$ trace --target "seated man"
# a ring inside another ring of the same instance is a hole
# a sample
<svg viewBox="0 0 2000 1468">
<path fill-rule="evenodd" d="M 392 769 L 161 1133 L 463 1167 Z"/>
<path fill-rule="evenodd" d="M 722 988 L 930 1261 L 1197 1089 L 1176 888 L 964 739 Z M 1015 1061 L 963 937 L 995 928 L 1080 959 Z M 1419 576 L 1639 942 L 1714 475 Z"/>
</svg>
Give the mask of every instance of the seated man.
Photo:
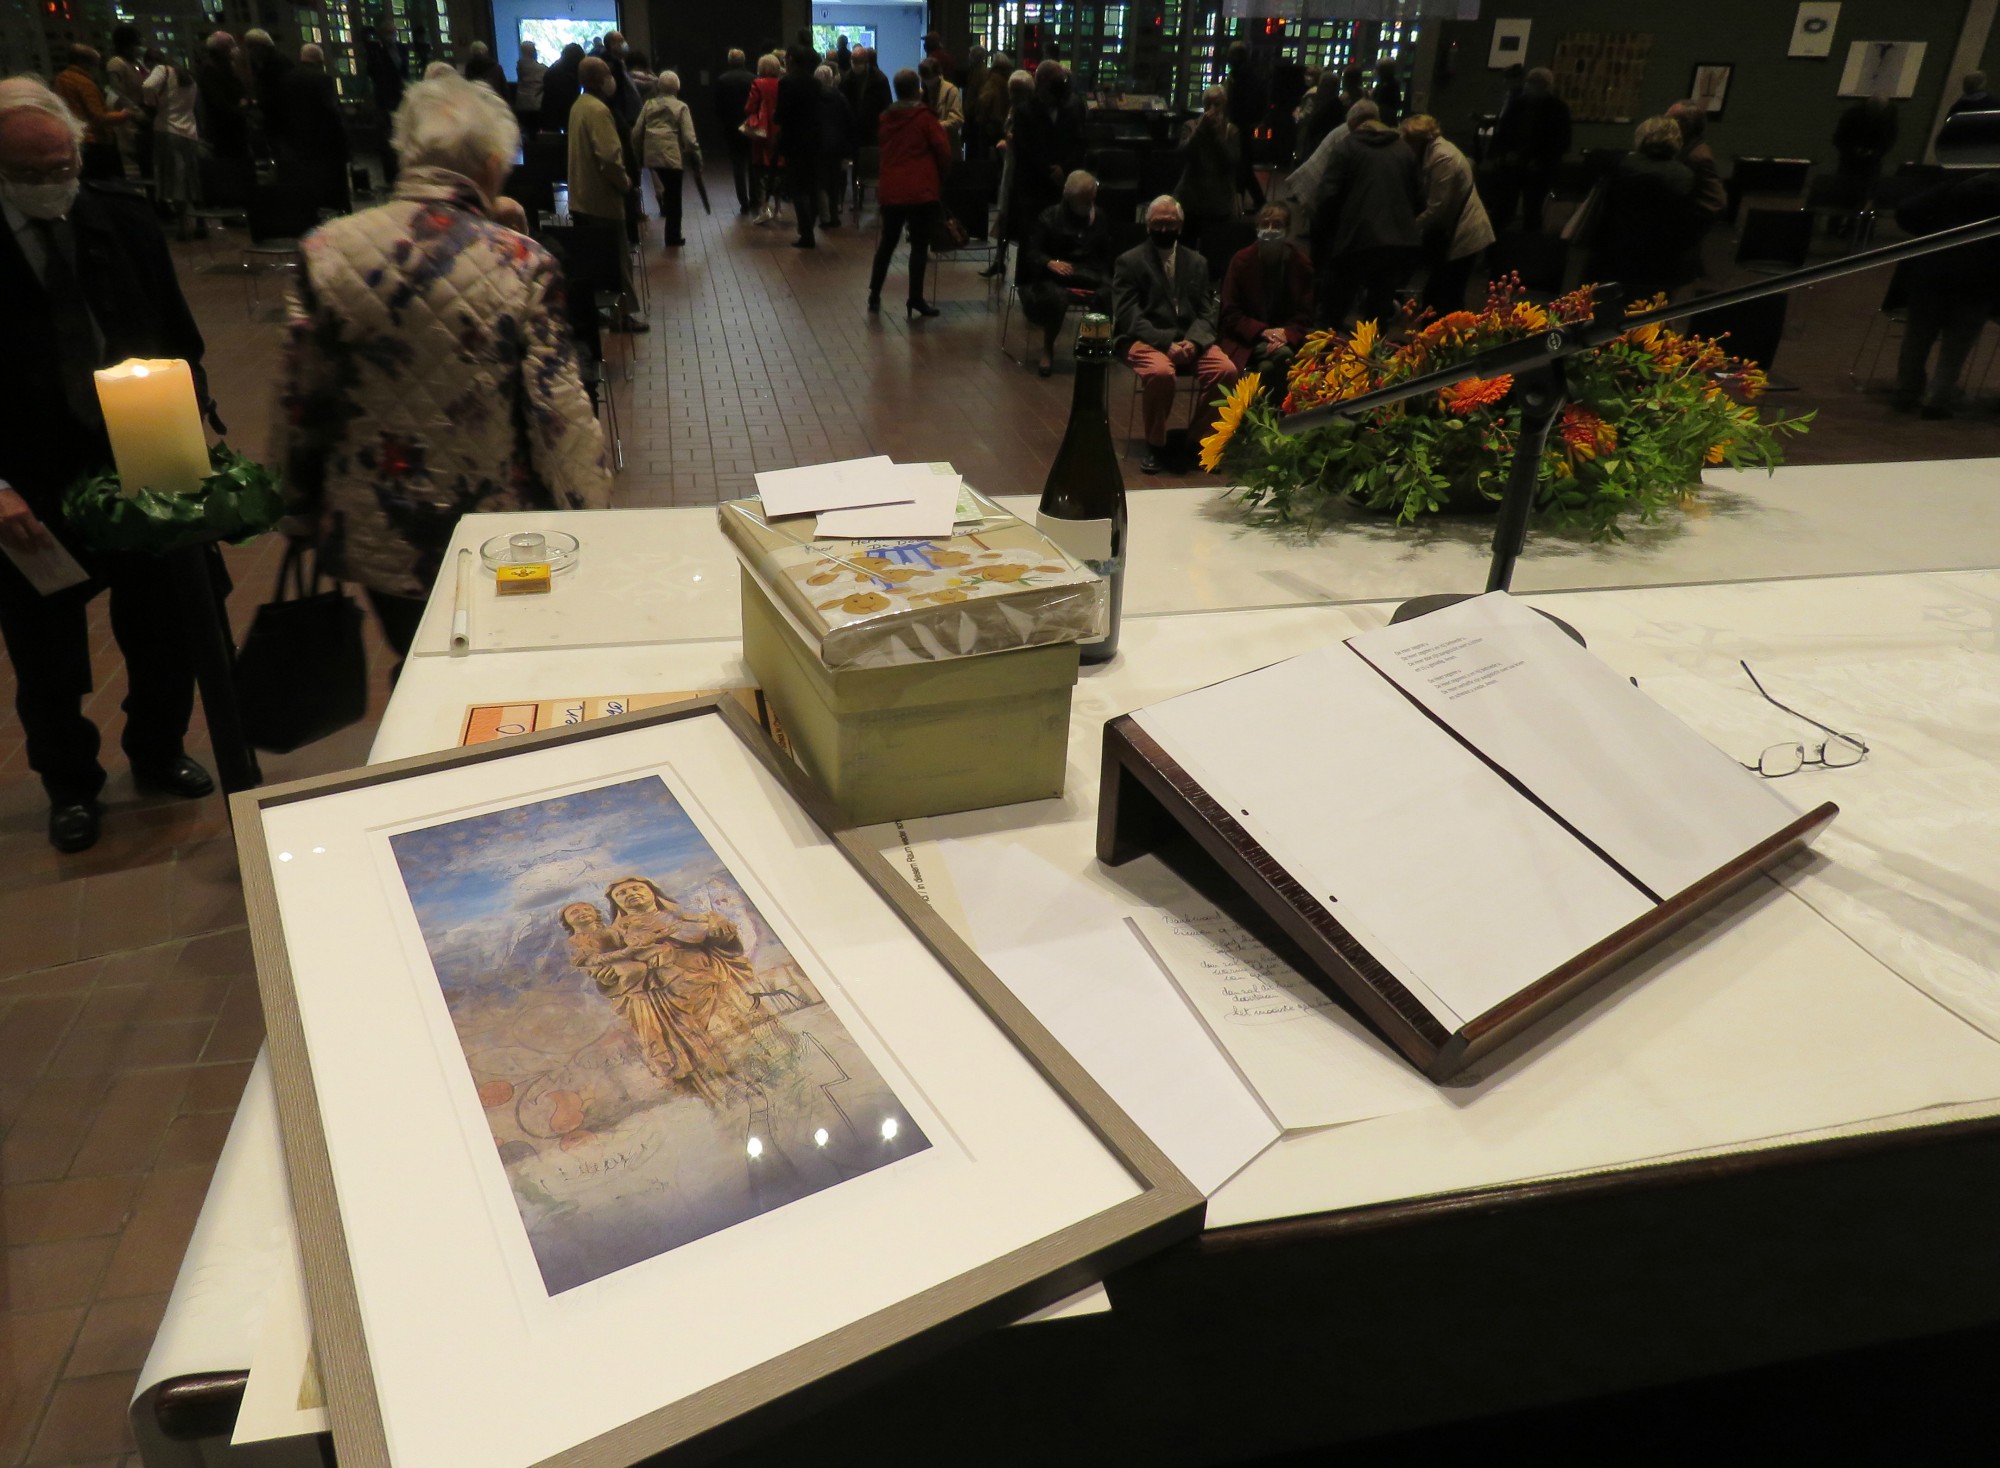
<svg viewBox="0 0 2000 1468">
<path fill-rule="evenodd" d="M 1160 473 L 1177 374 L 1194 372 L 1204 402 L 1218 385 L 1234 380 L 1235 370 L 1217 344 L 1217 303 L 1203 256 L 1178 244 L 1185 214 L 1171 195 L 1154 199 L 1147 212 L 1148 241 L 1119 256 L 1114 265 L 1112 292 L 1117 349 L 1140 381 L 1146 452 L 1140 468 L 1148 474 Z"/>
<path fill-rule="evenodd" d="M 1099 184 L 1092 174 L 1079 169 L 1066 178 L 1061 202 L 1043 211 L 1033 224 L 1023 244 L 1017 278 L 1024 315 L 1044 331 L 1038 371 L 1042 377 L 1051 376 L 1055 343 L 1066 311 L 1074 306 L 1086 311 L 1108 312 L 1112 260 L 1108 230 L 1094 207 Z"/>
<path fill-rule="evenodd" d="M 1230 262 L 1222 284 L 1220 314 L 1221 345 L 1237 372 L 1256 371 L 1265 374 L 1265 388 L 1282 392 L 1283 376 L 1310 328 L 1313 305 L 1313 277 L 1310 262 L 1291 238 L 1291 209 L 1282 201 L 1272 201 L 1257 212 L 1257 242 L 1238 252 Z"/>
</svg>

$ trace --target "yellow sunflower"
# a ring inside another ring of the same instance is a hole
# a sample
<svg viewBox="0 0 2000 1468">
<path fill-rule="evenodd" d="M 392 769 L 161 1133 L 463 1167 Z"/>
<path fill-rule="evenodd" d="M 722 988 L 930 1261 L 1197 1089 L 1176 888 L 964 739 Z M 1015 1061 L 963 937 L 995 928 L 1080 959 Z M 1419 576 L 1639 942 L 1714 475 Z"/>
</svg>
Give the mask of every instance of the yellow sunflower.
<svg viewBox="0 0 2000 1468">
<path fill-rule="evenodd" d="M 1224 395 L 1211 433 L 1200 442 L 1200 461 L 1204 470 L 1211 473 L 1217 470 L 1224 452 L 1261 388 L 1261 376 L 1258 372 L 1245 375 Z"/>
<path fill-rule="evenodd" d="M 1357 357 L 1367 357 L 1372 351 L 1379 337 L 1379 326 L 1375 321 L 1370 320 L 1357 322 L 1349 342 L 1350 351 Z"/>
</svg>

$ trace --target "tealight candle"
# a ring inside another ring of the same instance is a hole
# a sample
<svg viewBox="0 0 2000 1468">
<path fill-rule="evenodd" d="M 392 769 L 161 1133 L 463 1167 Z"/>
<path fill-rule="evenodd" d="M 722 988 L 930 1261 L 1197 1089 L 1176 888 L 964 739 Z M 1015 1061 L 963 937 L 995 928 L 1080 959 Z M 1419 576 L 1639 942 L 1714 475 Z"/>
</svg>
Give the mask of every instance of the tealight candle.
<svg viewBox="0 0 2000 1468">
<path fill-rule="evenodd" d="M 130 360 L 94 373 L 97 390 L 123 492 L 129 496 L 144 486 L 161 492 L 186 493 L 195 492 L 210 472 L 208 445 L 202 428 L 190 367 L 186 360 Z"/>
</svg>

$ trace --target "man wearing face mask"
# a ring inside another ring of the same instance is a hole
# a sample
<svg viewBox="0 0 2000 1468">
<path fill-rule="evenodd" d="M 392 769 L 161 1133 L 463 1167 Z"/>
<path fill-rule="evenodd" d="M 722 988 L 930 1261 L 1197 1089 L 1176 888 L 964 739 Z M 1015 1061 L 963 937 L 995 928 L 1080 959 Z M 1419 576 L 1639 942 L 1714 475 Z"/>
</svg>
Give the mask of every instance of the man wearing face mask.
<svg viewBox="0 0 2000 1468">
<path fill-rule="evenodd" d="M 114 467 L 91 372 L 128 358 L 181 358 L 191 363 L 199 395 L 206 396 L 202 339 L 184 299 L 167 248 L 146 202 L 115 188 L 79 187 L 83 126 L 36 78 L 0 80 L 0 302 L 0 498 L 0 602 L 0 631 L 12 665 L 28 757 L 50 799 L 49 840 L 60 852 L 84 851 L 98 840 L 105 772 L 98 760 L 100 733 L 82 710 L 93 683 L 86 606 L 98 589 L 110 588 L 110 623 L 127 669 L 123 746 L 139 788 L 192 798 L 211 793 L 213 781 L 182 747 L 193 703 L 193 678 L 166 564 L 148 556 L 92 556 L 73 538 L 61 511 L 61 495 L 77 478 Z M 12 558 L 47 551 L 60 542 L 93 578 L 77 586 L 40 595 Z"/>
<path fill-rule="evenodd" d="M 1208 403 L 1218 385 L 1234 380 L 1235 368 L 1218 345 L 1217 302 L 1202 255 L 1179 244 L 1184 218 L 1182 208 L 1171 196 L 1155 198 L 1146 213 L 1148 240 L 1117 258 L 1113 271 L 1112 298 L 1118 350 L 1140 381 L 1146 450 L 1141 467 L 1147 475 L 1161 472 L 1177 375 L 1192 373 L 1198 381 L 1197 403 Z"/>
<path fill-rule="evenodd" d="M 1283 376 L 1311 326 L 1313 299 L 1311 264 L 1292 240 L 1290 206 L 1274 200 L 1258 211 L 1256 243 L 1238 252 L 1228 264 L 1221 291 L 1220 321 L 1221 345 L 1237 372 L 1256 371 L 1263 374 L 1264 385 L 1282 395 Z"/>
</svg>

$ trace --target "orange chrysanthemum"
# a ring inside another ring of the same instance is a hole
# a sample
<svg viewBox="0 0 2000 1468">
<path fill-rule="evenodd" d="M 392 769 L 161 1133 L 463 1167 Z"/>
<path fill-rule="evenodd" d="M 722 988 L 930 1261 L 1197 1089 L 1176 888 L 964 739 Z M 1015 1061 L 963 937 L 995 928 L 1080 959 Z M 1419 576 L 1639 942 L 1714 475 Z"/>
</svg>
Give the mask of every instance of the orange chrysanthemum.
<svg viewBox="0 0 2000 1468">
<path fill-rule="evenodd" d="M 1574 456 L 1587 459 L 1616 448 L 1616 429 L 1587 408 L 1572 404 L 1564 409 L 1559 431 L 1561 438 Z"/>
<path fill-rule="evenodd" d="M 1445 409 L 1451 416 L 1458 417 L 1498 403 L 1506 397 L 1513 384 L 1513 376 L 1504 374 L 1491 379 L 1470 378 L 1445 391 L 1442 396 Z"/>
</svg>

